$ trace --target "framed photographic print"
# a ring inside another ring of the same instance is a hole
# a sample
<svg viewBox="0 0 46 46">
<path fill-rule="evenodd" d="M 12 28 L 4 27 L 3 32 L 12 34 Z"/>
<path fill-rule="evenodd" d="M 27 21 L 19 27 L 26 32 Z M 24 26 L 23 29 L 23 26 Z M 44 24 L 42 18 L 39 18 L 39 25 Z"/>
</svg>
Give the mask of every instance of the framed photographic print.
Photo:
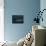
<svg viewBox="0 0 46 46">
<path fill-rule="evenodd" d="M 24 22 L 24 15 L 12 15 L 12 24 L 16 24 L 19 23 L 23 24 Z"/>
</svg>

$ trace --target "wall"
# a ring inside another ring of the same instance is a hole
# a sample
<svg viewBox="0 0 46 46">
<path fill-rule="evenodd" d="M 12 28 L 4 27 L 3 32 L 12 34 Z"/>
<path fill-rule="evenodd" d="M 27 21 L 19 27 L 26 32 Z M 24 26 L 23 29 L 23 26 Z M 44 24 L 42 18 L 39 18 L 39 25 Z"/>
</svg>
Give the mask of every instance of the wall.
<svg viewBox="0 0 46 46">
<path fill-rule="evenodd" d="M 36 12 L 38 12 L 40 8 L 40 0 L 6 0 L 4 1 L 5 3 L 4 9 L 5 7 L 4 11 L 5 15 L 4 13 L 5 20 L 5 24 L 4 22 L 5 26 L 5 40 L 10 41 L 17 41 L 21 38 L 23 37 L 31 30 L 32 26 L 32 22 L 34 18 L 35 17 L 36 17 L 35 11 Z M 24 15 L 24 23 L 22 24 L 12 24 L 12 15 L 21 15 L 19 14 Z"/>
<path fill-rule="evenodd" d="M 4 41 L 4 0 L 0 0 L 0 42 Z"/>
<path fill-rule="evenodd" d="M 41 20 L 40 25 L 46 26 L 46 10 L 43 12 L 42 18 L 43 16 L 43 23 Z M 46 4 L 46 0 L 41 0 L 40 3 L 41 1 L 40 6 L 41 11 L 44 9 L 46 9 Z"/>
</svg>

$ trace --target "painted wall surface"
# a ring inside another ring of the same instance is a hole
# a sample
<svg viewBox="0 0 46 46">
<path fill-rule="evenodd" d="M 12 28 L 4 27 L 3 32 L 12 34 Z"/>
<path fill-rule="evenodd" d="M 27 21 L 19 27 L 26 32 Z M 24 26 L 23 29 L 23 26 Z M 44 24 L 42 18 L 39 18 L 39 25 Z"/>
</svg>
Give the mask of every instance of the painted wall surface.
<svg viewBox="0 0 46 46">
<path fill-rule="evenodd" d="M 46 10 L 43 12 L 42 18 L 43 16 L 43 23 L 41 20 L 40 25 L 46 26 Z M 46 9 L 46 4 L 46 0 L 41 0 L 40 3 L 40 7 L 41 11 L 44 9 Z"/>
<path fill-rule="evenodd" d="M 36 18 L 36 16 L 35 12 L 39 11 L 40 7 L 40 0 L 6 0 L 4 1 L 5 3 L 5 8 L 4 6 L 5 10 L 4 8 L 5 15 L 4 13 L 5 17 L 5 24 L 4 22 L 5 26 L 5 40 L 10 41 L 17 41 L 21 38 L 23 38 L 30 30 L 31 32 L 32 26 L 32 22 L 34 18 L 35 16 Z M 22 24 L 12 24 L 12 15 L 24 15 L 24 23 Z"/>
</svg>

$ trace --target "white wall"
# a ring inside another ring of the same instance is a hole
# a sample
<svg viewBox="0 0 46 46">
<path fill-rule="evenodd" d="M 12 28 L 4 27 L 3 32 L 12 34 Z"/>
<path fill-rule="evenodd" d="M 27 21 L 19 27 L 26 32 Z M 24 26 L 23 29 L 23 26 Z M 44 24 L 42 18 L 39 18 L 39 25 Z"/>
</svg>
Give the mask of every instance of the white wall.
<svg viewBox="0 0 46 46">
<path fill-rule="evenodd" d="M 46 0 L 40 0 L 40 7 L 41 11 L 44 9 L 46 9 Z M 40 25 L 46 26 L 46 11 L 44 11 L 42 16 L 43 18 L 43 22 L 40 22 Z"/>
<path fill-rule="evenodd" d="M 0 0 L 0 42 L 4 41 L 4 0 Z"/>
</svg>

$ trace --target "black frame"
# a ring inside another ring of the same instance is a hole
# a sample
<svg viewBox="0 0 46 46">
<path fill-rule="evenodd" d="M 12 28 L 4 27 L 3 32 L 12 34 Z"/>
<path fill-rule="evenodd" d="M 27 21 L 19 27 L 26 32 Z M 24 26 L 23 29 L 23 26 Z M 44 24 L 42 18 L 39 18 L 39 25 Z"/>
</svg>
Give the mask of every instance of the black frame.
<svg viewBox="0 0 46 46">
<path fill-rule="evenodd" d="M 21 23 L 21 24 L 24 23 L 24 15 L 12 15 L 12 24 Z"/>
</svg>

